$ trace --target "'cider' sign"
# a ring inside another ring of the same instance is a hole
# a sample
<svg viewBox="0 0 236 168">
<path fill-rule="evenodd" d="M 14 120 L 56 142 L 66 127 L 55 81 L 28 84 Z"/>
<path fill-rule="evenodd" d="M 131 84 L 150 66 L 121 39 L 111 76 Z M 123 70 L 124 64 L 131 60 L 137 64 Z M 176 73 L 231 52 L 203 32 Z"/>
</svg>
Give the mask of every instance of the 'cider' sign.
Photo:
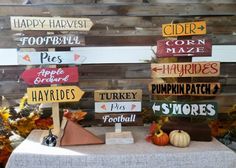
<svg viewBox="0 0 236 168">
<path fill-rule="evenodd" d="M 176 95 L 180 96 L 184 95 L 201 96 L 215 96 L 220 93 L 220 83 L 158 83 L 156 84 L 151 84 L 150 89 L 151 89 L 151 93 L 155 95 Z"/>
<path fill-rule="evenodd" d="M 29 85 L 45 85 L 58 84 L 69 83 L 78 82 L 78 68 L 76 67 L 70 67 L 66 68 L 35 68 L 26 70 L 21 74 L 21 78 Z"/>
<path fill-rule="evenodd" d="M 180 102 L 168 102 L 163 101 L 159 102 L 154 102 L 152 106 L 153 111 L 155 115 L 160 115 L 176 117 L 199 117 L 216 118 L 218 113 L 218 107 L 216 102 Z"/>
<path fill-rule="evenodd" d="M 197 22 L 189 22 L 185 23 L 169 24 L 163 24 L 162 27 L 162 34 L 164 37 L 173 36 L 184 36 L 197 35 L 201 35 L 206 34 L 206 22 L 204 21 L 199 21 Z"/>
<path fill-rule="evenodd" d="M 55 87 L 43 87 L 31 88 L 27 88 L 28 102 L 30 104 L 44 103 L 57 102 L 70 102 L 79 101 L 84 93 L 79 87 L 75 86 L 57 86 Z"/>
<path fill-rule="evenodd" d="M 212 52 L 212 44 L 210 39 L 190 39 L 186 40 L 158 40 L 157 43 L 157 57 L 169 57 L 190 56 L 211 56 Z"/>
<path fill-rule="evenodd" d="M 151 65 L 152 78 L 167 77 L 205 77 L 209 76 L 210 77 L 215 76 L 219 76 L 220 72 L 220 62 L 189 62 L 187 63 L 167 63 L 151 64 Z"/>
<path fill-rule="evenodd" d="M 45 51 L 41 52 L 18 52 L 18 64 L 23 65 L 32 65 L 51 64 L 80 64 L 87 58 L 83 57 L 82 57 L 77 53 L 73 51 L 63 52 L 50 52 Z"/>
<path fill-rule="evenodd" d="M 92 21 L 88 18 L 74 18 L 54 17 L 28 17 L 16 16 L 12 16 L 10 17 L 11 23 L 11 29 L 14 30 L 18 31 L 22 30 L 42 30 L 59 31 L 66 30 L 85 31 L 89 31 L 93 25 Z"/>
</svg>

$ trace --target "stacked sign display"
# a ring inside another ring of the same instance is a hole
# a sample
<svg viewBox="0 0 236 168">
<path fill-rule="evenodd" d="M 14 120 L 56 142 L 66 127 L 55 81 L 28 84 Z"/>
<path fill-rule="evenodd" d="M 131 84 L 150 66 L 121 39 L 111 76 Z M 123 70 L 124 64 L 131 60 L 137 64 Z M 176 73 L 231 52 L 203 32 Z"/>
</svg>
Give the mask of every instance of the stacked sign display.
<svg viewBox="0 0 236 168">
<path fill-rule="evenodd" d="M 32 87 L 27 89 L 28 101 L 29 104 L 46 103 L 53 103 L 52 107 L 54 128 L 56 134 L 60 133 L 59 108 L 58 102 L 70 102 L 79 101 L 84 93 L 78 86 L 55 86 L 58 84 L 74 83 L 78 82 L 78 67 L 55 68 L 57 64 L 81 64 L 85 58 L 80 57 L 78 53 L 70 51 L 56 52 L 43 51 L 40 48 L 40 52 L 18 52 L 18 64 L 23 65 L 51 65 L 51 67 L 45 68 L 34 68 L 25 70 L 22 74 L 21 77 L 27 84 L 33 86 L 52 85 L 48 87 Z M 67 47 L 84 45 L 84 38 L 77 35 L 76 36 L 70 35 L 47 35 L 47 32 L 59 31 L 67 30 L 87 31 L 91 28 L 93 24 L 89 18 L 73 18 L 51 17 L 20 17 L 11 17 L 11 29 L 16 31 L 35 30 L 34 35 L 19 37 L 19 42 L 18 47 L 43 48 L 43 50 L 53 47 Z M 38 34 L 45 34 L 45 36 L 36 34 L 38 30 Z"/>
<path fill-rule="evenodd" d="M 142 90 L 98 90 L 94 92 L 95 106 L 95 118 L 99 120 L 101 120 L 103 125 L 113 125 L 116 123 L 121 123 L 124 125 L 138 125 L 142 124 L 142 119 L 140 115 L 138 114 L 142 111 L 141 110 Z"/>
<path fill-rule="evenodd" d="M 217 77 L 220 73 L 220 62 L 185 62 L 171 63 L 163 63 L 151 64 L 152 78 L 157 78 L 176 77 L 180 78 L 187 77 Z M 215 118 L 218 112 L 217 103 L 215 102 L 196 101 L 192 102 L 186 100 L 181 102 L 177 100 L 178 101 L 156 101 L 152 103 L 152 107 L 153 111 L 156 115 L 160 115 L 176 117 L 196 117 Z M 212 50 L 211 39 L 188 39 L 169 39 L 157 41 L 157 58 L 161 59 L 164 58 L 176 57 L 177 58 L 182 57 L 211 56 Z M 149 89 L 153 95 L 160 95 L 164 96 L 168 95 L 175 96 L 215 96 L 220 93 L 220 83 L 214 82 L 210 83 L 204 82 L 198 82 L 192 83 L 188 81 L 185 83 L 156 83 L 154 82 L 150 84 Z M 162 33 L 164 37 L 168 37 L 189 36 L 206 34 L 206 21 L 200 21 L 198 22 L 192 22 L 173 24 L 166 24 L 162 25 Z"/>
</svg>

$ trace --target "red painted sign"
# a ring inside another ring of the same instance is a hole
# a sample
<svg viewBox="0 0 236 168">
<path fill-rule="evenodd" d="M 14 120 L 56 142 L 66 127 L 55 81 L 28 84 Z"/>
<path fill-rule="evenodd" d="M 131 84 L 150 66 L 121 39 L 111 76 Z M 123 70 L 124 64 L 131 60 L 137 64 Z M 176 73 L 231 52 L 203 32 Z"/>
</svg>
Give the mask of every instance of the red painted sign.
<svg viewBox="0 0 236 168">
<path fill-rule="evenodd" d="M 211 56 L 212 52 L 212 43 L 210 39 L 190 39 L 186 40 L 161 40 L 157 41 L 157 57 L 168 57 L 177 56 L 175 57 L 182 56 Z"/>
<path fill-rule="evenodd" d="M 21 75 L 21 78 L 29 85 L 45 85 L 56 84 L 69 83 L 78 82 L 78 68 L 76 67 L 70 67 L 66 68 L 37 68 L 25 70 Z"/>
</svg>

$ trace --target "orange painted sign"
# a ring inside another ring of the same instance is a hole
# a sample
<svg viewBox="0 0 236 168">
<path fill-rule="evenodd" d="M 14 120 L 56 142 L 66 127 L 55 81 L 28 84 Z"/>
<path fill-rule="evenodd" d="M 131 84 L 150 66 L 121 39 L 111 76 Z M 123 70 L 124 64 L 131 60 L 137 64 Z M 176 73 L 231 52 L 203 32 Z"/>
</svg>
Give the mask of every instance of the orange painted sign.
<svg viewBox="0 0 236 168">
<path fill-rule="evenodd" d="M 208 77 L 219 76 L 220 72 L 220 62 L 187 62 L 183 63 L 163 63 L 151 64 L 152 79 L 153 78 L 166 77 Z"/>
<path fill-rule="evenodd" d="M 201 21 L 197 22 L 188 22 L 184 23 L 170 24 L 163 24 L 162 27 L 162 34 L 164 37 L 168 37 L 173 36 L 171 37 L 182 36 L 200 35 L 206 34 L 206 22 L 204 21 Z"/>
<path fill-rule="evenodd" d="M 57 86 L 53 87 L 43 87 L 31 88 L 27 88 L 28 102 L 30 104 L 44 103 L 57 102 L 68 102 L 79 101 L 83 95 L 85 93 L 79 87 L 75 86 Z"/>
</svg>

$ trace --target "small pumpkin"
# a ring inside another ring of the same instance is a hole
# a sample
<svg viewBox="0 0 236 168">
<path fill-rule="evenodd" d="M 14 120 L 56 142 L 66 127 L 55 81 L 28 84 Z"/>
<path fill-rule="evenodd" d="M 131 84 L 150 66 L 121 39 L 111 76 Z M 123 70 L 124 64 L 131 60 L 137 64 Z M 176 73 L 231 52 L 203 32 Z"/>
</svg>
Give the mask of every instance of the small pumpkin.
<svg viewBox="0 0 236 168">
<path fill-rule="evenodd" d="M 169 135 L 170 141 L 170 142 L 173 146 L 180 147 L 185 147 L 189 146 L 190 142 L 190 137 L 188 133 L 182 130 L 174 130 L 172 131 L 171 131 Z"/>
<path fill-rule="evenodd" d="M 164 146 L 168 144 L 169 142 L 169 137 L 166 133 L 161 130 L 157 130 L 157 132 L 155 132 L 155 133 L 152 137 L 152 142 L 157 145 L 162 146 Z"/>
</svg>

